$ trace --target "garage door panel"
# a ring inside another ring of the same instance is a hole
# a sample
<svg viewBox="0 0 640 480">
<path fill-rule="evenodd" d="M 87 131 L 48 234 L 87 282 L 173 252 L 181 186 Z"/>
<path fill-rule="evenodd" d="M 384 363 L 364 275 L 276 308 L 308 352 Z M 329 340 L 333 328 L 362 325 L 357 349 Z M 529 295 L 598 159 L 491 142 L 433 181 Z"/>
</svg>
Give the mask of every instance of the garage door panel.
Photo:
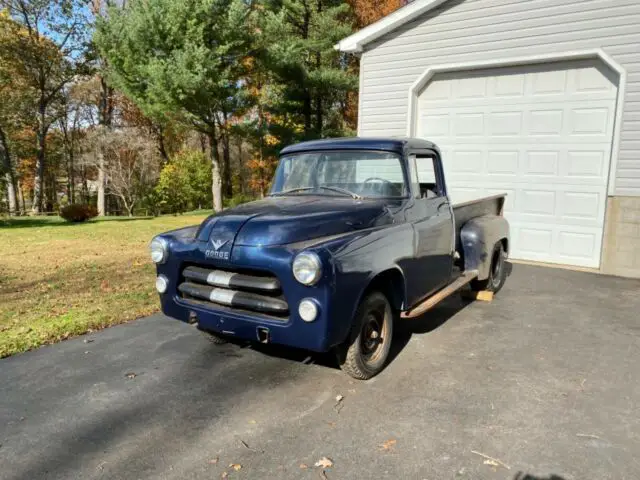
<svg viewBox="0 0 640 480">
<path fill-rule="evenodd" d="M 607 167 L 606 152 L 602 150 L 578 150 L 573 148 L 567 152 L 566 159 L 561 165 L 561 174 L 566 177 L 570 177 L 575 182 L 593 181 L 594 180 L 598 183 L 606 184 L 607 178 Z"/>
<path fill-rule="evenodd" d="M 492 108 L 509 108 L 526 106 L 551 107 L 558 106 L 559 95 L 549 95 L 539 95 L 534 98 L 530 96 L 498 96 L 487 98 L 466 97 L 461 99 L 455 99 L 455 108 L 462 109 L 474 108 L 477 106 L 482 106 Z M 572 95 L 570 101 L 579 106 L 589 105 L 589 102 L 594 100 L 598 101 L 603 100 L 608 101 L 616 99 L 615 95 L 601 95 L 596 92 L 580 92 Z M 439 109 L 446 110 L 451 104 L 452 98 L 441 98 L 428 101 L 424 98 L 420 97 L 418 104 L 422 112 L 427 105 L 431 109 Z M 599 96 L 594 99 L 595 94 Z"/>
<path fill-rule="evenodd" d="M 489 150 L 487 154 L 486 173 L 493 176 L 498 175 L 507 175 L 511 177 L 517 176 L 519 171 L 519 162 L 520 152 L 516 150 L 504 150 L 500 151 L 494 150 Z"/>
<path fill-rule="evenodd" d="M 604 220 L 617 88 L 615 74 L 594 60 L 560 64 L 534 65 L 492 70 L 452 73 L 436 76 L 419 96 L 416 132 L 420 136 L 434 141 L 441 147 L 450 195 L 454 204 L 483 196 L 506 192 L 505 213 L 512 226 L 512 257 L 593 267 L 599 266 Z"/>
<path fill-rule="evenodd" d="M 512 241 L 511 257 L 550 263 L 561 263 L 587 267 L 594 267 L 593 259 L 598 257 L 601 249 L 601 237 L 599 229 L 582 229 L 573 227 L 569 229 L 561 226 L 550 228 L 537 228 L 518 223 L 512 223 L 511 227 Z"/>
</svg>

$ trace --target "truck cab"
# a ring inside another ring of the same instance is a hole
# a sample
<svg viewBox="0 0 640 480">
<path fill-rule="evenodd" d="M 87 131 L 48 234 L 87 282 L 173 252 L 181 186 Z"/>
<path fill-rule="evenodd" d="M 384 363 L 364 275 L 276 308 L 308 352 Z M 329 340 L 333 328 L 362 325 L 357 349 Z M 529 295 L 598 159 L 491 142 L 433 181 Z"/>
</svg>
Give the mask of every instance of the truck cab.
<svg viewBox="0 0 640 480">
<path fill-rule="evenodd" d="M 423 139 L 349 138 L 304 142 L 283 149 L 268 197 L 209 216 L 201 225 L 165 233 L 152 239 L 151 254 L 157 268 L 156 284 L 164 314 L 198 327 L 215 344 L 233 339 L 285 345 L 320 352 L 334 350 L 343 369 L 355 378 L 367 379 L 384 369 L 391 343 L 394 321 L 419 316 L 438 300 L 470 283 L 473 289 L 498 291 L 505 281 L 504 266 L 509 240 L 508 224 L 502 215 L 504 196 L 491 197 L 454 207 L 449 200 L 440 152 L 434 144 Z"/>
</svg>

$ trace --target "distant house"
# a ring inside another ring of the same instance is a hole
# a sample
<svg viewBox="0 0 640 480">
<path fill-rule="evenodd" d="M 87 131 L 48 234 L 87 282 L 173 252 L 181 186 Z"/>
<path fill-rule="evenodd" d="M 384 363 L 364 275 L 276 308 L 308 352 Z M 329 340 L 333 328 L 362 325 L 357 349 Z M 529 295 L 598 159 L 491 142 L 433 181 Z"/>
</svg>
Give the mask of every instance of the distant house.
<svg viewBox="0 0 640 480">
<path fill-rule="evenodd" d="M 406 135 L 428 138 L 440 145 L 454 202 L 497 192 L 508 192 L 506 212 L 512 226 L 512 258 L 584 267 L 607 273 L 640 277 L 640 2 L 636 0 L 525 0 L 417 0 L 338 43 L 337 49 L 361 56 L 359 136 Z"/>
</svg>

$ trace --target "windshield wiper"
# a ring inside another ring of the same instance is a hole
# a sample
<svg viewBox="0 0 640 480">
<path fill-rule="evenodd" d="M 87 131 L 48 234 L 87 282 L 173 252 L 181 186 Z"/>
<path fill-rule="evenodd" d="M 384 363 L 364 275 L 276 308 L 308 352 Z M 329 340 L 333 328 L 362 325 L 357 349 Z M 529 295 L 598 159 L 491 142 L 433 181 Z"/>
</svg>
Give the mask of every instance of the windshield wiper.
<svg viewBox="0 0 640 480">
<path fill-rule="evenodd" d="M 340 188 L 341 187 L 325 186 L 320 186 L 317 188 L 324 189 L 334 191 L 340 193 L 351 196 L 354 199 L 360 199 L 363 198 L 359 195 L 346 189 Z"/>
<path fill-rule="evenodd" d="M 307 191 L 311 191 L 315 190 L 320 189 L 330 190 L 335 192 L 350 196 L 354 199 L 361 199 L 362 197 L 355 193 L 345 189 L 339 187 L 327 186 L 319 186 L 317 187 L 304 187 L 294 188 L 271 194 L 271 196 L 281 196 L 293 193 Z"/>
<path fill-rule="evenodd" d="M 298 188 L 294 188 L 273 193 L 269 196 L 281 196 L 286 195 L 290 193 L 292 193 L 304 191 L 315 190 L 315 187 L 300 187 Z"/>
</svg>

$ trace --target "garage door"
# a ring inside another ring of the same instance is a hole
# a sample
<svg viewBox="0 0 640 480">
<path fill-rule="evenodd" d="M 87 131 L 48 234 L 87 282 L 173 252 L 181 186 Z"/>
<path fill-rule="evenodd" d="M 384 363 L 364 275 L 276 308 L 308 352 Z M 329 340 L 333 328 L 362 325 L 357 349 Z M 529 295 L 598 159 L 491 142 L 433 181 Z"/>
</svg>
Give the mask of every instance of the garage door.
<svg viewBox="0 0 640 480">
<path fill-rule="evenodd" d="M 617 92 L 617 76 L 597 60 L 585 61 L 439 74 L 419 93 L 416 132 L 418 136 L 434 141 L 441 147 L 450 192 L 454 203 L 503 192 L 508 194 L 505 213 L 511 224 L 511 258 L 589 267 L 599 267 L 602 241 Z"/>
</svg>

